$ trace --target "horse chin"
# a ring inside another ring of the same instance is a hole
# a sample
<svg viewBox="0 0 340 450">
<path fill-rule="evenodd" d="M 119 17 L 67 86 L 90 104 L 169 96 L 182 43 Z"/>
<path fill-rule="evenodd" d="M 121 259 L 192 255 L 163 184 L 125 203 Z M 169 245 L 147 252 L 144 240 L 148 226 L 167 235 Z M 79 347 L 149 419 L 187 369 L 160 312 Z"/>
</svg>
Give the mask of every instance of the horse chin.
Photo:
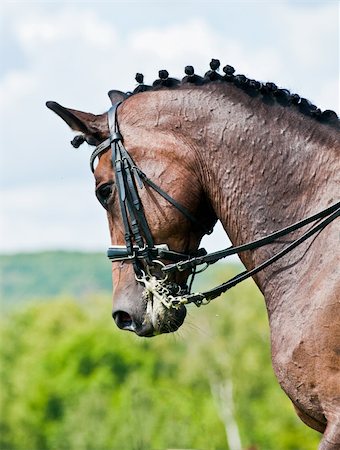
<svg viewBox="0 0 340 450">
<path fill-rule="evenodd" d="M 183 323 L 186 316 L 186 308 L 183 306 L 177 309 L 167 309 L 164 305 L 157 303 L 148 303 L 147 306 L 143 322 L 141 327 L 134 330 L 138 336 L 151 337 L 163 334 L 176 332 Z"/>
</svg>

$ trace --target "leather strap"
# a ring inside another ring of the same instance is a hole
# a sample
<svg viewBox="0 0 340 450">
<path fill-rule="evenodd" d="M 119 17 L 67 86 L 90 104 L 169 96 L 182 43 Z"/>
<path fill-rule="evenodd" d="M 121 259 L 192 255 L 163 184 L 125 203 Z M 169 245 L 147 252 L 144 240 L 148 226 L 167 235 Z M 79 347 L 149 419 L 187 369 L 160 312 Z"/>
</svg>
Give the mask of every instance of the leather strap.
<svg viewBox="0 0 340 450">
<path fill-rule="evenodd" d="M 320 232 L 329 224 L 338 217 L 340 216 L 340 202 L 333 206 L 338 208 L 325 218 L 303 234 L 302 236 L 294 241 L 282 250 L 253 269 L 249 271 L 246 270 L 227 281 L 216 287 L 207 291 L 201 293 L 188 295 L 186 297 L 186 303 L 194 303 L 199 306 L 205 301 L 209 302 L 246 279 L 253 276 L 262 270 L 275 262 L 284 256 L 310 237 Z"/>
<path fill-rule="evenodd" d="M 168 249 L 167 245 L 163 244 L 157 245 L 150 249 L 146 248 L 140 248 L 136 246 L 133 247 L 133 254 L 134 258 L 140 259 L 144 259 L 151 254 L 153 260 L 161 259 L 176 262 L 188 259 L 194 255 L 187 254 L 173 251 Z M 115 261 L 127 261 L 131 260 L 131 256 L 128 252 L 126 246 L 112 246 L 108 248 L 107 255 L 110 260 Z M 200 249 L 196 252 L 196 255 L 201 255 L 206 253 L 205 249 Z"/>
<path fill-rule="evenodd" d="M 272 243 L 279 238 L 287 235 L 319 219 L 324 218 L 340 208 L 340 201 L 330 207 L 325 209 L 318 213 L 308 217 L 289 226 L 277 231 L 257 240 L 238 246 L 231 246 L 225 249 L 207 254 L 200 257 L 196 257 L 189 260 L 180 262 L 181 263 L 166 266 L 163 270 L 164 272 L 169 273 L 176 271 L 184 271 L 203 264 L 213 264 L 226 257 L 246 251 L 253 250 Z"/>
</svg>

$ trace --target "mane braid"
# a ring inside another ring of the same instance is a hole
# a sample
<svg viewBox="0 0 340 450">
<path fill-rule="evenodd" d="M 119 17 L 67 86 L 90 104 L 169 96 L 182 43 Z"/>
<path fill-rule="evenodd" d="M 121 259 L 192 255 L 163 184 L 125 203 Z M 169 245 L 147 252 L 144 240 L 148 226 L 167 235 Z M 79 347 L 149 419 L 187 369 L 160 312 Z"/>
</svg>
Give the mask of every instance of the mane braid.
<svg viewBox="0 0 340 450">
<path fill-rule="evenodd" d="M 216 59 L 212 59 L 210 63 L 210 70 L 202 77 L 195 74 L 193 66 L 185 66 L 185 72 L 186 76 L 181 80 L 170 78 L 166 70 L 159 70 L 159 79 L 155 80 L 151 86 L 145 85 L 143 74 L 137 73 L 135 79 L 139 83 L 132 93 L 130 92 L 126 95 L 134 95 L 141 92 L 150 91 L 154 91 L 165 88 L 168 89 L 173 89 L 190 84 L 196 86 L 212 83 L 231 83 L 238 88 L 242 90 L 252 97 L 256 97 L 262 95 L 263 101 L 270 103 L 276 102 L 286 107 L 291 106 L 295 107 L 303 114 L 313 118 L 324 124 L 340 126 L 339 116 L 333 110 L 326 110 L 322 111 L 305 98 L 301 98 L 298 94 L 292 93 L 287 89 L 282 88 L 278 88 L 276 84 L 271 82 L 261 82 L 248 78 L 242 74 L 235 75 L 235 70 L 231 65 L 226 65 L 223 69 L 224 75 L 219 73 L 220 61 Z"/>
</svg>

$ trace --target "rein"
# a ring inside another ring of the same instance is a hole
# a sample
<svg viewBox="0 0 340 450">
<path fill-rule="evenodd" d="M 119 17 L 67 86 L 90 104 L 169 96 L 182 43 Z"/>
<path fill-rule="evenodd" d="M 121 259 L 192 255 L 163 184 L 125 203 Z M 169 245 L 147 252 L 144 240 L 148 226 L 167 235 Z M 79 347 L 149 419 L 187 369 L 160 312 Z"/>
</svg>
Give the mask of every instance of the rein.
<svg viewBox="0 0 340 450">
<path fill-rule="evenodd" d="M 112 152 L 112 160 L 119 200 L 120 209 L 125 233 L 125 246 L 110 246 L 107 252 L 108 258 L 112 261 L 128 261 L 133 263 L 136 280 L 144 286 L 143 296 L 152 302 L 155 298 L 168 308 L 178 308 L 182 305 L 193 303 L 197 306 L 208 303 L 242 281 L 254 275 L 275 262 L 306 240 L 320 232 L 330 223 L 340 215 L 340 202 L 298 222 L 254 241 L 238 246 L 232 246 L 222 250 L 208 254 L 204 249 L 200 249 L 194 254 L 187 254 L 173 251 L 169 249 L 167 244 L 155 245 L 149 226 L 147 222 L 139 195 L 137 185 L 141 190 L 144 185 L 148 185 L 184 215 L 188 220 L 207 234 L 213 232 L 202 225 L 193 215 L 146 176 L 136 165 L 123 144 L 123 138 L 119 131 L 117 119 L 117 109 L 121 102 L 112 106 L 108 112 L 108 121 L 110 133 L 110 137 L 101 143 L 93 152 L 90 159 L 90 165 L 93 173 L 95 159 L 110 147 Z M 246 251 L 253 250 L 275 242 L 276 240 L 314 222 L 309 229 L 280 251 L 251 270 L 246 270 L 216 287 L 201 293 L 189 293 L 195 275 L 223 258 Z M 192 278 L 189 289 L 168 281 L 168 273 L 190 271 Z M 159 278 L 153 273 L 156 269 L 164 278 Z M 206 266 L 198 271 L 197 267 L 204 264 Z M 165 266 L 162 260 L 172 262 Z"/>
<path fill-rule="evenodd" d="M 221 251 L 208 254 L 206 256 L 194 258 L 188 261 L 184 261 L 174 265 L 165 266 L 164 271 L 169 272 L 176 270 L 183 271 L 188 262 L 188 267 L 195 267 L 206 262 L 206 267 L 202 270 L 206 270 L 209 265 L 215 263 L 225 257 L 252 249 L 256 249 L 268 244 L 275 242 L 278 237 L 285 236 L 294 231 L 301 228 L 307 224 L 322 219 L 303 234 L 292 242 L 286 247 L 251 270 L 246 270 L 237 275 L 224 283 L 214 288 L 202 293 L 189 294 L 173 300 L 174 304 L 183 304 L 194 303 L 198 306 L 208 303 L 239 283 L 256 274 L 265 268 L 277 261 L 303 242 L 317 233 L 321 232 L 324 228 L 336 218 L 340 216 L 340 201 L 332 206 L 314 215 L 300 221 L 286 228 L 265 237 L 240 246 L 233 246 Z"/>
</svg>

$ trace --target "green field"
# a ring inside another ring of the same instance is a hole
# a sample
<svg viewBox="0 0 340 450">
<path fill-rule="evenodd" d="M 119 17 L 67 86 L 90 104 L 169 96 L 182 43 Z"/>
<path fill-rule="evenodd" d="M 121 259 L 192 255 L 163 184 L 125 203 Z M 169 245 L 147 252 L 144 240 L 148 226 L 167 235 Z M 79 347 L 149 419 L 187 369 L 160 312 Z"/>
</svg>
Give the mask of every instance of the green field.
<svg viewBox="0 0 340 450">
<path fill-rule="evenodd" d="M 290 403 L 275 380 L 270 362 L 269 331 L 263 299 L 251 281 L 245 282 L 208 306 L 190 308 L 186 324 L 175 334 L 143 339 L 116 329 L 111 317 L 111 289 L 110 266 L 104 255 L 75 253 L 51 252 L 42 254 L 4 256 L 0 258 L 2 279 L 1 364 L 1 405 L 0 450 L 92 450 L 229 449 L 228 439 L 235 430 L 239 433 L 243 449 L 262 450 L 315 450 L 321 436 L 304 426 L 296 416 Z M 220 265 L 201 281 L 209 286 L 216 284 L 235 273 L 237 267 Z"/>
</svg>

